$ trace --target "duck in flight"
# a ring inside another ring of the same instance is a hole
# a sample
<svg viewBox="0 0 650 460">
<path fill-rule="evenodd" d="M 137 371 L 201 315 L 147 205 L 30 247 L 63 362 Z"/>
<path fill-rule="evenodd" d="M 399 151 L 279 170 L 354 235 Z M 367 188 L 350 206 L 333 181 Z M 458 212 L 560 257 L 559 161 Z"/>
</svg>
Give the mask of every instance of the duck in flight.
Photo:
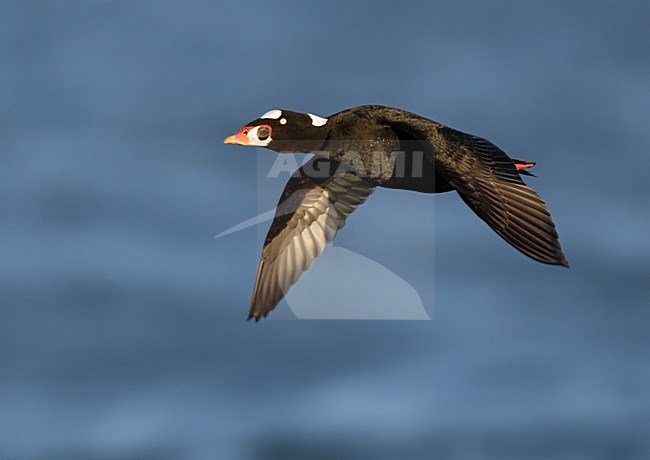
<svg viewBox="0 0 650 460">
<path fill-rule="evenodd" d="M 267 316 L 343 227 L 349 214 L 365 201 L 377 186 L 428 193 L 456 191 L 467 205 L 501 237 L 516 249 L 538 262 L 568 267 L 568 263 L 562 252 L 553 220 L 543 200 L 523 182 L 521 175 L 533 175 L 526 171 L 536 163 L 511 159 L 500 149 L 485 139 L 458 131 L 413 113 L 383 106 L 367 105 L 344 110 L 327 118 L 284 110 L 272 110 L 244 126 L 235 134 L 225 139 L 224 143 L 268 148 L 281 153 L 314 153 L 314 157 L 291 175 L 280 198 L 274 218 L 265 240 L 256 278 L 249 316 L 257 321 Z"/>
</svg>

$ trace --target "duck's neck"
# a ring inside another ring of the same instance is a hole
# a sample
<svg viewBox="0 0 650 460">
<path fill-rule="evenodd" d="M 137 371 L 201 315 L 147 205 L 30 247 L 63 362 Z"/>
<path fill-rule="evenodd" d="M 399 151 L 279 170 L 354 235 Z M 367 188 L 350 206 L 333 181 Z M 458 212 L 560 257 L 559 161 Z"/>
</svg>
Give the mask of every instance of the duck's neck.
<svg viewBox="0 0 650 460">
<path fill-rule="evenodd" d="M 298 134 L 296 139 L 277 141 L 275 143 L 274 149 L 281 153 L 312 153 L 323 150 L 324 147 L 330 136 L 330 131 L 329 126 L 325 125 L 323 126 L 306 129 Z"/>
</svg>

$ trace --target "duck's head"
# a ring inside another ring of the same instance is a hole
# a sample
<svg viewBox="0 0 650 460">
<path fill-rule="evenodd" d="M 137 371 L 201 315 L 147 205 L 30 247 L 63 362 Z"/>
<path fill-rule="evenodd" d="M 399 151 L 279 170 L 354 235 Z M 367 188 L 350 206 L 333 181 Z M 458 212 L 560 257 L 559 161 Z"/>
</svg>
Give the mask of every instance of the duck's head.
<svg viewBox="0 0 650 460">
<path fill-rule="evenodd" d="M 223 143 L 250 146 L 265 147 L 278 152 L 302 152 L 307 153 L 320 149 L 326 139 L 329 130 L 328 119 L 311 114 L 306 114 L 283 110 L 274 109 L 269 111 L 257 119 L 248 123 L 235 134 L 226 138 Z"/>
</svg>

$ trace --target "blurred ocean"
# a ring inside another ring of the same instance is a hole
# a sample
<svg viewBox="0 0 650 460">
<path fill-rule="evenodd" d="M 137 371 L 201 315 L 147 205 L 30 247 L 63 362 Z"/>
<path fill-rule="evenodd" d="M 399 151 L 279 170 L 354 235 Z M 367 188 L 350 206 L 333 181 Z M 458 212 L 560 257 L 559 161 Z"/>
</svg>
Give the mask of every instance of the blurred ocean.
<svg viewBox="0 0 650 460">
<path fill-rule="evenodd" d="M 320 2 L 1 1 L 0 5 L 0 459 L 410 458 L 493 459 L 650 459 L 650 220 L 647 179 L 650 162 L 650 39 L 648 2 Z M 351 218 L 336 244 L 375 260 L 392 260 L 392 269 L 419 289 L 435 321 L 245 321 L 260 250 L 256 227 L 218 239 L 213 236 L 258 213 L 257 150 L 222 145 L 223 138 L 268 109 L 283 108 L 324 115 L 368 103 L 400 107 L 493 141 L 513 157 L 539 162 L 529 183 L 549 203 L 571 270 L 534 263 L 506 245 L 453 194 L 430 196 L 381 189 Z M 421 254 L 435 245 L 435 277 Z"/>
</svg>

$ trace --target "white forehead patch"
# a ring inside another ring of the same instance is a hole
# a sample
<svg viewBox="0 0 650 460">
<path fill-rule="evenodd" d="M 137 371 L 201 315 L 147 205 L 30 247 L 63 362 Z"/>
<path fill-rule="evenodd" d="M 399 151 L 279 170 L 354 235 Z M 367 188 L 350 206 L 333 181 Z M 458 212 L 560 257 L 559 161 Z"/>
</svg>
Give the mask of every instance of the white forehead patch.
<svg viewBox="0 0 650 460">
<path fill-rule="evenodd" d="M 282 111 L 277 109 L 275 109 L 267 112 L 260 117 L 262 119 L 277 119 L 281 117 L 282 115 Z"/>
<path fill-rule="evenodd" d="M 312 122 L 312 125 L 319 127 L 324 125 L 326 124 L 328 120 L 327 118 L 323 118 L 319 116 L 310 113 L 306 114 L 311 118 Z"/>
</svg>

